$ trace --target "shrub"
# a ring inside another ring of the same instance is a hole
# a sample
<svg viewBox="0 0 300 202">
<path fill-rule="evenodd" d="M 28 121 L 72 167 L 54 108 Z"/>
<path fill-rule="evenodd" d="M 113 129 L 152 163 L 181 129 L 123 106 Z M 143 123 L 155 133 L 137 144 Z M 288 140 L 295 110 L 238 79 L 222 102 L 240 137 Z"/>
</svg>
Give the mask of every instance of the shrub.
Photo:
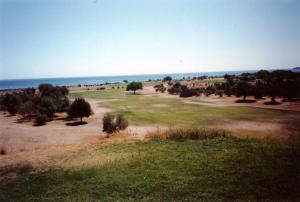
<svg viewBox="0 0 300 202">
<path fill-rule="evenodd" d="M 114 123 L 113 122 L 113 115 L 109 114 L 111 113 L 106 113 L 103 118 L 103 132 L 110 133 L 114 133 L 112 132 L 116 131 L 116 127 Z"/>
<path fill-rule="evenodd" d="M 177 141 L 189 139 L 195 140 L 200 139 L 208 139 L 220 137 L 224 137 L 230 135 L 230 133 L 224 130 L 209 129 L 203 128 L 172 128 L 167 130 L 161 131 L 152 132 L 148 133 L 146 137 L 151 140 L 175 140 Z"/>
<path fill-rule="evenodd" d="M 39 112 L 42 114 L 46 114 L 49 118 L 52 118 L 54 114 L 57 110 L 57 105 L 56 107 L 55 102 L 53 98 L 47 97 L 42 97 L 39 106 L 37 107 Z"/>
<path fill-rule="evenodd" d="M 182 90 L 182 88 L 183 88 L 187 87 L 182 85 L 181 84 L 180 82 L 176 82 L 172 87 L 168 89 L 168 92 L 171 94 L 180 94 Z"/>
<path fill-rule="evenodd" d="M 88 117 L 92 114 L 92 110 L 89 103 L 82 98 L 76 98 L 74 102 L 71 104 L 69 112 L 69 116 L 73 118 L 77 118 L 78 117 L 80 118 L 80 122 L 82 122 L 82 118 L 84 117 Z"/>
<path fill-rule="evenodd" d="M 211 85 L 209 86 L 205 89 L 205 95 L 208 96 L 215 93 L 216 90 L 214 86 Z"/>
<path fill-rule="evenodd" d="M 126 129 L 128 126 L 129 125 L 128 122 L 122 114 L 117 114 L 116 117 L 116 123 L 117 129 L 122 130 Z"/>
<path fill-rule="evenodd" d="M 215 93 L 215 95 L 218 95 L 219 97 L 223 97 L 224 91 L 222 90 L 216 90 Z"/>
<path fill-rule="evenodd" d="M 199 96 L 200 94 L 201 93 L 196 90 L 198 89 L 195 89 L 183 88 L 180 94 L 180 97 L 186 97 Z"/>
<path fill-rule="evenodd" d="M 154 86 L 154 87 L 157 93 L 159 91 L 163 93 L 166 91 L 166 86 L 165 88 L 163 84 L 158 84 Z"/>
<path fill-rule="evenodd" d="M 36 113 L 37 110 L 36 110 L 35 106 L 32 101 L 28 101 L 22 104 L 21 105 L 18 111 L 18 113 L 22 115 L 23 117 L 27 117 L 28 116 L 29 118 Z"/>
<path fill-rule="evenodd" d="M 45 125 L 46 122 L 48 118 L 47 115 L 43 114 L 38 114 L 34 121 L 34 123 L 38 126 Z"/>
<path fill-rule="evenodd" d="M 22 102 L 22 100 L 20 96 L 18 95 L 10 95 L 9 94 L 8 99 L 6 103 L 7 110 L 11 115 L 15 115 L 17 112 Z"/>
<path fill-rule="evenodd" d="M 114 115 L 113 115 L 110 113 L 106 113 L 103 118 L 103 132 L 109 133 L 109 134 L 117 131 L 126 129 L 128 126 L 128 122 L 124 117 L 124 116 L 120 114 Z"/>
</svg>

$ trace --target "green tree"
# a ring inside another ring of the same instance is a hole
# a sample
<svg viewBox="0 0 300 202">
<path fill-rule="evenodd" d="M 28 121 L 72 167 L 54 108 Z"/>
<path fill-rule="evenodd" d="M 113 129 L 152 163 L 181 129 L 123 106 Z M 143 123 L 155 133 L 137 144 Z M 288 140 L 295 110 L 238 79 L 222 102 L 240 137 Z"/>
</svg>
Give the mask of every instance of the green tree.
<svg viewBox="0 0 300 202">
<path fill-rule="evenodd" d="M 31 118 L 35 113 L 36 115 L 37 110 L 36 110 L 35 106 L 32 101 L 28 101 L 22 104 L 21 105 L 18 111 L 18 113 L 22 115 L 23 117 L 27 117 Z"/>
<path fill-rule="evenodd" d="M 37 107 L 38 111 L 42 114 L 46 114 L 49 118 L 52 118 L 54 114 L 57 110 L 57 108 L 55 104 L 55 100 L 54 102 L 53 98 L 49 97 L 43 97 L 40 102 L 38 106 Z"/>
<path fill-rule="evenodd" d="M 237 84 L 235 90 L 235 95 L 238 97 L 243 96 L 243 100 L 245 101 L 247 96 L 250 96 L 252 92 L 252 85 L 248 82 L 244 80 L 240 80 Z"/>
<path fill-rule="evenodd" d="M 135 91 L 141 89 L 143 89 L 143 84 L 140 82 L 132 82 L 128 84 L 126 90 L 129 91 L 134 91 L 134 95 L 135 93 Z"/>
<path fill-rule="evenodd" d="M 38 88 L 41 96 L 43 97 L 44 96 L 51 96 L 54 91 L 55 91 L 55 87 L 51 84 L 40 84 Z"/>
<path fill-rule="evenodd" d="M 166 76 L 165 78 L 164 76 L 163 82 L 168 82 L 172 81 L 172 77 L 170 76 Z"/>
<path fill-rule="evenodd" d="M 8 97 L 7 95 L 7 100 L 5 101 L 6 103 L 5 102 L 7 109 L 7 110 L 10 114 L 14 116 L 17 113 L 20 106 L 22 102 L 22 100 L 20 96 L 18 95 L 9 95 Z"/>
<path fill-rule="evenodd" d="M 82 123 L 82 118 L 84 117 L 88 117 L 92 114 L 92 110 L 90 104 L 82 98 L 76 98 L 74 102 L 71 104 L 69 112 L 70 117 L 75 118 L 80 118 L 80 122 Z"/>
</svg>

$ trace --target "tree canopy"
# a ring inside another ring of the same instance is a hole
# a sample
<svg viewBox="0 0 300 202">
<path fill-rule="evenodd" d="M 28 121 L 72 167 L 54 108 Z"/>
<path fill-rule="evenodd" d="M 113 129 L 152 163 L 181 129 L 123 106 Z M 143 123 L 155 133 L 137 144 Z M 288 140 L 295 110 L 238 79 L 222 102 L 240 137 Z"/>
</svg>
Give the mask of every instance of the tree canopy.
<svg viewBox="0 0 300 202">
<path fill-rule="evenodd" d="M 129 91 L 134 91 L 134 95 L 136 90 L 140 90 L 143 89 L 143 85 L 142 82 L 132 82 L 128 84 L 126 90 Z"/>
<path fill-rule="evenodd" d="M 88 117 L 92 114 L 92 110 L 89 103 L 82 98 L 76 98 L 74 102 L 71 104 L 69 112 L 69 116 L 73 118 L 80 118 L 80 122 L 82 122 L 82 118 L 84 117 Z"/>
</svg>

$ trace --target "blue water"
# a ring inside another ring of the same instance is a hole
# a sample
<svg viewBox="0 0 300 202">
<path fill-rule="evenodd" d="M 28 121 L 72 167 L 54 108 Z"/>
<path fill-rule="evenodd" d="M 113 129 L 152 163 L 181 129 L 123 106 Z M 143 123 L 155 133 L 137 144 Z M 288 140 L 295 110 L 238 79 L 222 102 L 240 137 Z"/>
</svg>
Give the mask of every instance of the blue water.
<svg viewBox="0 0 300 202">
<path fill-rule="evenodd" d="M 213 76 L 222 76 L 225 74 L 233 74 L 238 75 L 244 73 L 253 73 L 258 70 L 246 70 L 244 71 L 237 71 L 215 72 L 210 72 L 188 73 L 184 73 L 162 74 L 136 75 L 118 76 L 108 76 L 86 77 L 81 77 L 59 78 L 51 78 L 29 79 L 22 79 L 4 80 L 0 80 L 0 89 L 8 89 L 25 88 L 29 88 L 31 87 L 36 88 L 39 84 L 44 83 L 49 83 L 53 85 L 64 86 L 68 86 L 82 84 L 99 84 L 108 82 L 110 83 L 119 82 L 123 82 L 123 80 L 134 81 L 148 81 L 149 79 L 154 80 L 159 79 L 163 79 L 167 75 L 171 76 L 174 79 L 180 79 L 184 77 Z"/>
</svg>

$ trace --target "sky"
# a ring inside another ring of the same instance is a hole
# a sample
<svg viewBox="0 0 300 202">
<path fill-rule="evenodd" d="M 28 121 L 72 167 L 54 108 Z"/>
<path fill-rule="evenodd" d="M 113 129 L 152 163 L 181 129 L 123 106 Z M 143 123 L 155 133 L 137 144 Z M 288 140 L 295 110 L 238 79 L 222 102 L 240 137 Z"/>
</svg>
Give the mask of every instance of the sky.
<svg viewBox="0 0 300 202">
<path fill-rule="evenodd" d="M 170 73 L 242 70 L 284 68 L 300 66 L 300 0 L 295 0 L 0 0 L 0 79 L 33 78 L 58 77 L 149 74 Z"/>
</svg>

